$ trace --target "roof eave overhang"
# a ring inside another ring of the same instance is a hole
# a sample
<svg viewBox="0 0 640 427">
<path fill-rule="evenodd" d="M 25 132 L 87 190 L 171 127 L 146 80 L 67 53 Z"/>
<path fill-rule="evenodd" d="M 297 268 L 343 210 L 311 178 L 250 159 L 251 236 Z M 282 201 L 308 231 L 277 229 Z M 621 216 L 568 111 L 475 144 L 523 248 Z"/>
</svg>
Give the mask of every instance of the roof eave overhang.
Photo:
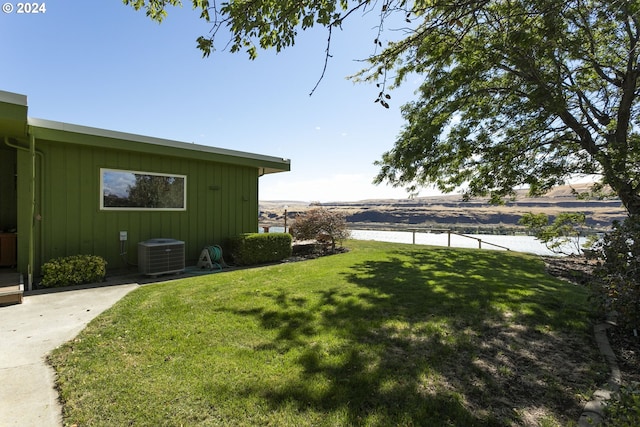
<svg viewBox="0 0 640 427">
<path fill-rule="evenodd" d="M 23 138 L 27 136 L 27 113 L 28 109 L 26 96 L 9 92 L 0 91 L 0 136 Z"/>
<path fill-rule="evenodd" d="M 29 132 L 38 139 L 105 148 L 202 160 L 257 168 L 261 175 L 266 174 L 290 171 L 290 160 L 276 157 L 227 149 L 152 137 L 83 126 L 34 118 L 28 118 Z"/>
</svg>

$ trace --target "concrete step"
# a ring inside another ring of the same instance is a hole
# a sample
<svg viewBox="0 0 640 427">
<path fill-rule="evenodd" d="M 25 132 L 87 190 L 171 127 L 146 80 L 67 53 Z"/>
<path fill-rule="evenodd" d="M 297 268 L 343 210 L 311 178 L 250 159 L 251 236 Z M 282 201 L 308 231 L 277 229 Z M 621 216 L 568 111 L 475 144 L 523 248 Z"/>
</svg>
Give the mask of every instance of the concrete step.
<svg viewBox="0 0 640 427">
<path fill-rule="evenodd" d="M 21 304 L 23 299 L 24 287 L 21 283 L 20 285 L 12 285 L 8 286 L 0 287 L 0 305 L 9 304 Z"/>
</svg>

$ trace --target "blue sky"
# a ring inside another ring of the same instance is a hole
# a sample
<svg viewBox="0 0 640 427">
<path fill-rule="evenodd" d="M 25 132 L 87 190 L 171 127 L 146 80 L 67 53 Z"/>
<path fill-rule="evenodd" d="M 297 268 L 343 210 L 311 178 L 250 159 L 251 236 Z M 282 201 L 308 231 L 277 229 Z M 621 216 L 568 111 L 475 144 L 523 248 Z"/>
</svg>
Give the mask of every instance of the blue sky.
<svg viewBox="0 0 640 427">
<path fill-rule="evenodd" d="M 245 53 L 232 53 L 220 50 L 204 60 L 194 40 L 209 31 L 210 25 L 199 19 L 186 0 L 184 8 L 170 8 L 168 17 L 160 25 L 117 0 L 66 0 L 46 2 L 46 12 L 36 15 L 0 13 L 0 90 L 28 95 L 29 116 L 40 118 L 287 158 L 291 159 L 292 171 L 260 177 L 260 200 L 349 201 L 375 198 L 407 198 L 405 190 L 371 183 L 378 170 L 373 162 L 391 148 L 404 123 L 400 114 L 400 106 L 413 99 L 418 82 L 410 81 L 392 93 L 391 108 L 387 110 L 374 103 L 378 90 L 374 85 L 353 83 L 345 78 L 362 68 L 358 62 L 373 51 L 375 16 L 355 16 L 345 24 L 343 31 L 334 31 L 331 60 L 324 78 L 313 96 L 308 96 L 322 73 L 327 34 L 320 28 L 301 33 L 296 45 L 278 54 L 274 51 L 260 51 L 257 59 L 251 62 Z"/>
</svg>

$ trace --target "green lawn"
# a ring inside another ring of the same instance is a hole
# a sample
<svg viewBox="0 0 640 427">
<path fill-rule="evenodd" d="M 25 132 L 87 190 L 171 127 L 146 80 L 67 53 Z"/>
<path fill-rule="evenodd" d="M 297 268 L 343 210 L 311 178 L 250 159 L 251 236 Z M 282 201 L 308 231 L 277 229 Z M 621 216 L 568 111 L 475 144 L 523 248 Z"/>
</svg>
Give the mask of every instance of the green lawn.
<svg viewBox="0 0 640 427">
<path fill-rule="evenodd" d="M 266 426 L 415 426 L 449 426 L 572 425 L 578 418 L 585 400 L 607 373 L 592 342 L 590 313 L 583 288 L 547 276 L 541 261 L 534 257 L 503 252 L 438 248 L 376 242 L 347 241 L 350 252 L 312 260 L 201 276 L 140 287 L 92 322 L 78 338 L 55 351 L 50 360 L 57 371 L 66 424 L 82 426 Z"/>
</svg>

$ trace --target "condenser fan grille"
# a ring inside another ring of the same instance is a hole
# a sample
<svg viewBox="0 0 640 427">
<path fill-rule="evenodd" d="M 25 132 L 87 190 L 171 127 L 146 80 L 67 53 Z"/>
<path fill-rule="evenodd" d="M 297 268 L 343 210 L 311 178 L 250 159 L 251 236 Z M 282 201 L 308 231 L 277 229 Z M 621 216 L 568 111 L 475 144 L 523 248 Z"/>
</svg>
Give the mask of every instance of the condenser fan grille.
<svg viewBox="0 0 640 427">
<path fill-rule="evenodd" d="M 184 242 L 173 239 L 151 239 L 138 244 L 138 256 L 139 272 L 146 275 L 158 275 L 171 273 L 182 272 L 185 268 L 185 247 Z"/>
</svg>

